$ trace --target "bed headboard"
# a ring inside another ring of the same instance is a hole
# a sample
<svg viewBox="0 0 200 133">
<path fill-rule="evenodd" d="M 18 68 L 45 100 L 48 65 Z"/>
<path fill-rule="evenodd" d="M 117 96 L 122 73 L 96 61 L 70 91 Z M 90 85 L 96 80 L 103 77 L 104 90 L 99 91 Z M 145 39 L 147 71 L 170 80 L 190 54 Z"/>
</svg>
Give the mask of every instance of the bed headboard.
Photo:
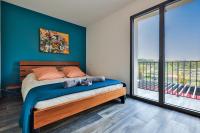
<svg viewBox="0 0 200 133">
<path fill-rule="evenodd" d="M 80 63 L 78 62 L 63 62 L 47 61 L 21 61 L 20 64 L 20 81 L 22 81 L 26 76 L 27 75 L 32 72 L 32 69 L 35 68 L 49 66 L 54 66 L 58 68 L 59 70 L 61 67 L 68 66 L 76 66 L 80 67 Z"/>
</svg>

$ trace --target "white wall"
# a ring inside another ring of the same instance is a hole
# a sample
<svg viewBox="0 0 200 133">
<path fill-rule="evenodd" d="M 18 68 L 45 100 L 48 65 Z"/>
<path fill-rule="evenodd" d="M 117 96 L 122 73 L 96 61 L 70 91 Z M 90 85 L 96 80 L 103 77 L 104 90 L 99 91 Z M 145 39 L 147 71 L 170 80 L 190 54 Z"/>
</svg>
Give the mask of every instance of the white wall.
<svg viewBox="0 0 200 133">
<path fill-rule="evenodd" d="M 164 1 L 165 0 L 136 0 L 132 2 L 132 3 L 120 10 L 111 15 L 108 16 L 100 21 L 97 22 L 88 26 L 87 29 L 87 38 L 86 55 L 87 73 L 94 75 L 104 75 L 108 77 L 118 79 L 123 81 L 127 84 L 129 89 L 130 77 L 130 16 L 158 4 Z"/>
</svg>

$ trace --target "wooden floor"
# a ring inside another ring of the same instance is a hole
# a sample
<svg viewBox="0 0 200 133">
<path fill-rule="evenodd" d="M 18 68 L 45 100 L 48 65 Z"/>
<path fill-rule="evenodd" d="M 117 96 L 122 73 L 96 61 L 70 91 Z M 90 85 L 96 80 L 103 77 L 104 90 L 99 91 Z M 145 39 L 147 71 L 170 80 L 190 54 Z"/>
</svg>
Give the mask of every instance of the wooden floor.
<svg viewBox="0 0 200 133">
<path fill-rule="evenodd" d="M 200 119 L 198 118 L 183 114 L 173 111 L 165 109 L 128 98 L 126 101 L 126 104 L 122 104 L 117 101 L 113 101 L 103 105 L 94 108 L 89 110 L 67 119 L 61 121 L 43 128 L 41 130 L 42 133 L 103 133 L 200 133 Z M 19 97 L 12 97 L 8 98 L 0 99 L 0 132 L 7 133 L 20 133 L 21 129 L 18 126 L 18 121 L 22 103 Z"/>
</svg>

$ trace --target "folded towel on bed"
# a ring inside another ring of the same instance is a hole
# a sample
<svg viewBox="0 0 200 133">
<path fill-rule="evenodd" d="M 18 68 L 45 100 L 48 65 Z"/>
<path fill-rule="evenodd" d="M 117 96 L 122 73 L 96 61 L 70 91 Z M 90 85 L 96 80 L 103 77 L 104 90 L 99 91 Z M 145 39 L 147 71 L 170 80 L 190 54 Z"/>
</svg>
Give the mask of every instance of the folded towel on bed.
<svg viewBox="0 0 200 133">
<path fill-rule="evenodd" d="M 79 79 L 75 79 L 71 80 L 68 80 L 64 82 L 64 88 L 70 88 L 68 87 L 78 86 L 81 82 L 81 80 Z"/>
<path fill-rule="evenodd" d="M 88 86 L 92 85 L 92 81 L 87 79 L 83 80 L 80 82 L 80 85 L 84 86 Z"/>
<path fill-rule="evenodd" d="M 76 79 L 68 80 L 64 82 L 64 88 L 67 88 L 81 85 L 86 86 L 92 85 L 92 82 L 101 82 L 105 81 L 105 77 L 103 76 L 92 76 L 88 77 L 84 79 L 80 80 L 82 79 Z"/>
<path fill-rule="evenodd" d="M 87 86 L 92 85 L 92 81 L 87 79 L 79 80 L 81 79 L 72 79 L 74 80 L 69 80 L 64 82 L 64 88 L 75 87 L 73 86 L 78 86 L 82 85 L 83 86 Z"/>
</svg>

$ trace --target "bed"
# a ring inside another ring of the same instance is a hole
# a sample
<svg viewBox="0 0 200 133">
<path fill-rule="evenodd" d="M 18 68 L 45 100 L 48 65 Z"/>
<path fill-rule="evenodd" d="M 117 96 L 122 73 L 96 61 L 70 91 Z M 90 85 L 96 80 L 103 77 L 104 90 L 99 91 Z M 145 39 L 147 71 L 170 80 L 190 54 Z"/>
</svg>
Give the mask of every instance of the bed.
<svg viewBox="0 0 200 133">
<path fill-rule="evenodd" d="M 110 101 L 114 99 L 120 98 L 122 103 L 126 102 L 125 101 L 126 89 L 122 84 L 115 84 L 117 85 L 113 85 L 82 92 L 75 93 L 58 97 L 51 99 L 37 102 L 37 103 L 34 107 L 34 109 L 32 115 L 31 123 L 32 131 L 34 132 L 38 132 L 40 128 L 44 126 L 57 121 L 73 115 L 88 109 L 104 103 Z M 20 64 L 20 79 L 22 82 L 22 89 L 21 89 L 23 100 L 25 100 L 26 96 L 30 90 L 36 86 L 41 85 L 56 83 L 63 82 L 67 80 L 69 80 L 69 78 L 65 78 L 48 81 L 37 81 L 34 74 L 32 73 L 32 69 L 35 68 L 47 66 L 54 66 L 58 68 L 59 69 L 65 66 L 77 66 L 81 65 L 77 62 L 60 62 L 28 61 L 21 61 Z M 80 78 L 84 78 L 86 77 L 82 77 Z"/>
</svg>

